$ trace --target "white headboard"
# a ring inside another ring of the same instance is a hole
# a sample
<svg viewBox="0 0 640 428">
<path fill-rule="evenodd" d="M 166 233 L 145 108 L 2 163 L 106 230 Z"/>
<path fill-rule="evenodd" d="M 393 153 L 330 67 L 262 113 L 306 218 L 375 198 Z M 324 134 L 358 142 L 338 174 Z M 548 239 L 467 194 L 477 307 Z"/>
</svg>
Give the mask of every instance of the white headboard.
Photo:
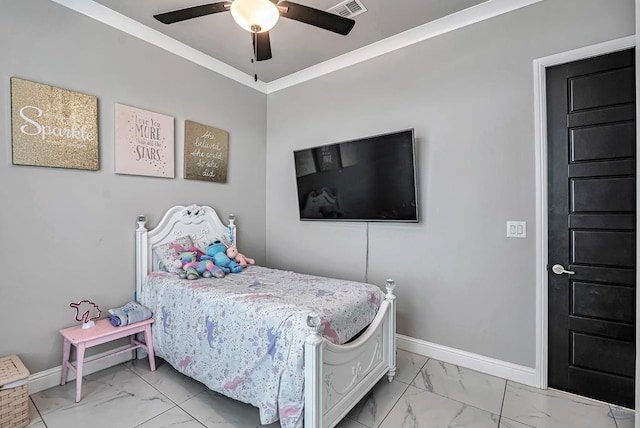
<svg viewBox="0 0 640 428">
<path fill-rule="evenodd" d="M 142 215 L 137 216 L 136 243 L 136 292 L 134 298 L 136 302 L 140 294 L 144 279 L 152 270 L 152 250 L 155 246 L 171 242 L 182 236 L 191 236 L 195 241 L 209 243 L 219 239 L 228 244 L 237 244 L 236 235 L 235 216 L 231 213 L 227 226 L 222 222 L 214 209 L 207 206 L 189 205 L 191 206 L 175 206 L 169 209 L 155 228 L 148 230 L 146 226 L 146 217 Z"/>
</svg>

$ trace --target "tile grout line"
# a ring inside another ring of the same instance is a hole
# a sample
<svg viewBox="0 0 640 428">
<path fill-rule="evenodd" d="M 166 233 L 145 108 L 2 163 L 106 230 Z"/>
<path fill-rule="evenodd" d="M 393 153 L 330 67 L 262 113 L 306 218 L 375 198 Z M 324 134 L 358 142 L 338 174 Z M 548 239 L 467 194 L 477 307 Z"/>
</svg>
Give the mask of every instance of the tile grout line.
<svg viewBox="0 0 640 428">
<path fill-rule="evenodd" d="M 126 365 L 126 363 L 121 363 L 120 366 L 121 366 L 130 372 L 134 374 L 145 383 L 148 385 L 158 393 L 163 396 L 167 398 L 170 402 L 174 404 L 174 406 L 156 415 L 137 425 L 136 428 L 152 420 L 157 417 L 178 406 L 178 404 L 161 392 L 153 385 L 145 379 L 139 374 L 134 370 L 133 370 Z M 135 362 L 131 362 L 132 366 Z"/>
<path fill-rule="evenodd" d="M 45 428 L 47 428 L 47 425 L 45 421 L 41 412 L 36 405 L 35 401 L 29 395 L 29 399 L 34 407 L 39 416 L 40 420 L 42 421 L 45 426 Z"/>
<path fill-rule="evenodd" d="M 121 365 L 128 370 L 133 373 L 137 375 L 138 377 L 161 395 L 165 397 L 174 404 L 174 406 L 158 414 L 137 426 L 140 426 L 165 413 L 177 407 L 188 415 L 195 421 L 204 427 L 207 427 L 201 421 L 179 405 L 181 404 L 189 400 L 189 398 L 181 403 L 177 403 L 169 397 L 164 394 L 157 388 L 134 370 L 133 370 L 126 366 L 126 363 L 122 363 Z M 191 397 L 192 398 L 206 391 L 202 391 L 202 392 Z M 257 428 L 261 427 L 259 424 Z"/>
<path fill-rule="evenodd" d="M 413 385 L 413 383 L 420 374 L 427 364 L 428 361 L 433 358 L 427 358 L 423 364 L 418 370 L 416 374 L 411 380 L 407 383 L 401 381 L 397 381 L 406 385 L 405 389 L 399 397 L 394 403 L 390 410 L 389 410 L 385 416 L 377 426 L 372 428 L 376 428 L 381 426 L 403 397 L 407 392 L 409 387 L 420 389 Z"/>
<path fill-rule="evenodd" d="M 405 385 L 406 385 L 402 393 L 398 398 L 393 404 L 390 409 L 386 414 L 376 426 L 371 428 L 377 428 L 382 425 L 382 424 L 388 417 L 395 407 L 400 401 L 407 391 L 410 385 L 411 384 L 404 384 L 403 382 L 397 381 L 399 382 Z"/>
<path fill-rule="evenodd" d="M 199 424 L 206 428 L 207 426 L 201 421 L 193 415 L 179 405 L 176 406 L 179 408 L 188 415 L 195 421 Z M 261 424 L 260 424 L 255 428 L 260 428 Z M 187 400 L 186 400 L 184 401 L 189 401 Z"/>
<path fill-rule="evenodd" d="M 378 424 L 373 427 L 369 427 L 365 424 L 363 424 L 358 421 L 353 419 L 346 416 L 344 417 L 362 425 L 369 428 L 376 428 L 382 425 L 382 424 L 388 417 L 398 403 L 402 398 L 407 391 L 410 386 L 412 386 L 412 383 L 426 365 L 430 358 L 428 358 L 419 369 L 412 379 L 407 383 L 394 378 L 394 380 L 402 384 L 406 385 L 403 391 L 398 398 L 391 407 L 390 409 L 381 420 Z"/>
<path fill-rule="evenodd" d="M 196 417 L 186 410 L 186 409 L 182 408 L 180 404 L 177 405 L 181 410 L 187 414 L 194 420 L 201 425 L 206 428 L 207 426 L 201 421 Z M 194 395 L 190 398 L 182 402 L 181 404 L 191 400 L 191 399 L 207 392 L 207 390 L 203 391 L 199 393 Z M 261 423 L 255 428 L 259 428 L 263 425 Z"/>
<path fill-rule="evenodd" d="M 422 391 L 434 394 L 443 398 L 448 399 L 469 407 L 491 414 L 496 414 L 490 411 L 476 406 L 465 402 L 455 398 L 439 393 L 434 390 L 425 389 L 421 387 L 412 384 L 408 384 Z M 504 403 L 504 392 L 503 395 L 502 400 L 499 417 L 500 419 L 502 411 L 502 406 Z M 434 358 L 429 358 L 425 363 L 422 368 L 426 367 L 427 362 Z M 499 378 L 497 379 L 505 380 L 505 392 L 506 390 L 506 382 L 509 382 L 505 379 Z M 414 380 L 421 373 L 422 369 L 418 373 L 413 379 Z M 457 367 L 462 367 L 452 364 L 450 365 Z M 442 362 L 439 360 L 433 360 L 437 362 Z M 478 373 L 483 374 L 485 373 L 475 371 Z M 487 376 L 495 377 L 497 376 L 488 375 Z M 468 370 L 474 371 L 476 370 L 469 369 Z"/>
<path fill-rule="evenodd" d="M 166 410 L 161 412 L 137 425 L 136 424 L 134 428 L 137 428 L 141 426 L 162 415 L 179 406 L 175 405 Z"/>
<path fill-rule="evenodd" d="M 618 428 L 619 428 L 619 426 L 617 422 L 617 420 L 613 411 L 613 407 L 612 409 L 611 405 L 608 405 L 610 413 L 614 422 L 615 427 Z"/>
<path fill-rule="evenodd" d="M 498 428 L 499 428 L 501 423 L 502 415 L 504 408 L 504 402 L 505 402 L 507 386 L 509 381 L 505 379 L 505 383 L 503 393 L 502 402 L 500 407 L 500 411 L 498 419 Z"/>
</svg>

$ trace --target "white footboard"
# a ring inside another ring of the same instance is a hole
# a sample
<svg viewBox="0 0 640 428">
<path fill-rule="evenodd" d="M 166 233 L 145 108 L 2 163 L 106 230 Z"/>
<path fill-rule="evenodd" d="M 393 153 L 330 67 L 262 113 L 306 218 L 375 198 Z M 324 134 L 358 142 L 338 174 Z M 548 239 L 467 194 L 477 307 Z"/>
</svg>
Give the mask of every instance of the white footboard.
<svg viewBox="0 0 640 428">
<path fill-rule="evenodd" d="M 396 314 L 394 289 L 395 285 L 394 281 L 388 280 L 386 285 L 387 293 L 374 320 L 367 329 L 354 341 L 344 345 L 336 345 L 322 338 L 320 330 L 320 317 L 313 313 L 308 316 L 307 323 L 311 330 L 305 345 L 305 428 L 330 428 L 336 425 L 386 373 L 392 381 L 396 368 L 396 349 L 395 326 Z"/>
</svg>

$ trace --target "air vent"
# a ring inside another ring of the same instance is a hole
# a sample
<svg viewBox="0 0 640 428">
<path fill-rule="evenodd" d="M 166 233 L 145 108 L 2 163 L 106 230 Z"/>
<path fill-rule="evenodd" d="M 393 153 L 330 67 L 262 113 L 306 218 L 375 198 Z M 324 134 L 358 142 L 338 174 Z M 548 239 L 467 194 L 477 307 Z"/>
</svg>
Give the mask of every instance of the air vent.
<svg viewBox="0 0 640 428">
<path fill-rule="evenodd" d="M 337 5 L 330 8 L 327 11 L 334 14 L 349 18 L 353 18 L 354 16 L 358 15 L 367 11 L 363 4 L 358 0 L 347 0 L 342 2 Z"/>
</svg>

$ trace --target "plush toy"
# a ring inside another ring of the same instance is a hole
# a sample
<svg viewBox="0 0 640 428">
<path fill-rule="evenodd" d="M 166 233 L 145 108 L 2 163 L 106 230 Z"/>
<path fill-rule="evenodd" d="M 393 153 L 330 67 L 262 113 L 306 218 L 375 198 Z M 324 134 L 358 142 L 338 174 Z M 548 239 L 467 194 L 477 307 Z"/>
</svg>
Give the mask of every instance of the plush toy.
<svg viewBox="0 0 640 428">
<path fill-rule="evenodd" d="M 226 254 L 226 246 L 219 241 L 214 241 L 216 242 L 210 244 L 206 249 L 206 255 L 202 256 L 201 259 L 208 259 L 213 261 L 215 265 L 222 269 L 226 273 L 237 273 L 241 272 L 243 268 L 236 261 L 229 258 Z"/>
<path fill-rule="evenodd" d="M 201 277 L 214 277 L 221 278 L 225 276 L 224 271 L 214 264 L 213 260 L 198 260 L 198 250 L 194 251 L 189 251 L 180 253 L 178 262 L 181 264 L 182 271 L 180 275 L 183 278 L 191 280 L 197 279 Z"/>
<path fill-rule="evenodd" d="M 238 252 L 237 248 L 235 244 L 228 247 L 226 251 L 226 255 L 231 259 L 236 261 L 240 266 L 244 267 L 255 264 L 255 259 L 247 257 L 243 254 Z"/>
<path fill-rule="evenodd" d="M 184 250 L 187 251 L 194 252 L 196 257 L 196 260 L 201 260 L 201 257 L 206 254 L 205 253 L 195 246 L 191 246 L 188 250 Z"/>
</svg>

